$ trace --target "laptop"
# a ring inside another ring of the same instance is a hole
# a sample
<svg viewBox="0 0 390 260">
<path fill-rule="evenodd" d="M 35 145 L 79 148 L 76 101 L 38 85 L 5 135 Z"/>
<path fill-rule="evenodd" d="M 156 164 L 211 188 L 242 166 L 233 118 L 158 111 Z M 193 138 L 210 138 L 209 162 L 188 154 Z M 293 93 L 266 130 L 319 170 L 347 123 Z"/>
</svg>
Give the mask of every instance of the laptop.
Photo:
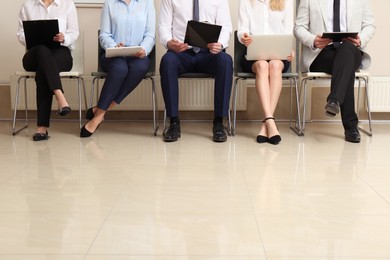
<svg viewBox="0 0 390 260">
<path fill-rule="evenodd" d="M 59 33 L 59 29 L 58 20 L 54 19 L 50 20 L 33 20 L 23 21 L 23 26 L 25 37 L 27 50 L 28 50 L 37 45 L 42 44 L 50 48 L 52 48 L 60 46 L 60 43 L 53 40 L 54 36 Z"/>
<path fill-rule="evenodd" d="M 286 60 L 289 55 L 291 55 L 291 51 L 293 50 L 294 35 L 251 35 L 252 39 L 252 43 L 247 47 L 247 55 L 245 56 L 247 60 Z"/>
<path fill-rule="evenodd" d="M 106 58 L 116 57 L 125 56 L 131 56 L 138 52 L 138 51 L 142 50 L 142 47 L 140 46 L 130 46 L 128 47 L 119 47 L 107 48 L 105 54 Z"/>
</svg>

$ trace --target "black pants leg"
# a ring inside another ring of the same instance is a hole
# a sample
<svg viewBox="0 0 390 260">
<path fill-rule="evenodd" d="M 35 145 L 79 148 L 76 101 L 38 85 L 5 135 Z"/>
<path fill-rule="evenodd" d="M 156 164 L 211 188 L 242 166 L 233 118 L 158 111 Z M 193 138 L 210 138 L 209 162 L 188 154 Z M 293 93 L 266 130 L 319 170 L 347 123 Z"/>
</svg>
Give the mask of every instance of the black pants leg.
<svg viewBox="0 0 390 260">
<path fill-rule="evenodd" d="M 310 71 L 317 72 L 325 72 L 332 75 L 331 84 L 331 90 L 327 100 L 334 99 L 340 103 L 342 123 L 343 122 L 344 129 L 349 129 L 358 125 L 358 119 L 355 112 L 354 97 L 354 91 L 355 73 L 359 68 L 362 61 L 362 52 L 350 42 L 344 42 L 336 48 L 331 45 L 323 49 L 314 61 L 310 67 Z"/>
<path fill-rule="evenodd" d="M 37 114 L 37 126 L 42 126 L 49 127 L 50 123 L 50 117 L 52 102 L 53 91 L 59 89 L 62 91 L 62 86 L 59 74 L 62 71 L 67 71 L 71 70 L 73 63 L 72 57 L 69 48 L 65 47 L 50 49 L 43 45 L 39 45 L 32 48 L 26 52 L 23 58 L 23 66 L 26 71 L 35 71 L 36 75 L 35 79 L 37 88 L 36 90 Z"/>
</svg>

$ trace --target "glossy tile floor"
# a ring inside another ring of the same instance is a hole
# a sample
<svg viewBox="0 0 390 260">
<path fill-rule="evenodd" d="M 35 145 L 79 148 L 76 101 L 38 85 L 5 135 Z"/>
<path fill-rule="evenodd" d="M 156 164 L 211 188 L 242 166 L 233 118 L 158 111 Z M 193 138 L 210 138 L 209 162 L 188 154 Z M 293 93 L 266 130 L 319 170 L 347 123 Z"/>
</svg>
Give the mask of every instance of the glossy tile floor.
<svg viewBox="0 0 390 260">
<path fill-rule="evenodd" d="M 105 122 L 91 138 L 80 140 L 77 122 L 52 122 L 49 133 L 52 137 L 47 141 L 33 143 L 34 122 L 15 137 L 11 136 L 11 122 L 0 122 L 0 259 L 40 259 L 100 260 L 104 259 L 181 260 L 226 259 L 231 260 L 328 259 L 390 259 L 390 124 L 374 124 L 374 137 L 363 135 L 360 145 L 343 141 L 343 131 L 340 124 L 308 124 L 305 137 L 299 137 L 289 130 L 287 123 L 278 123 L 283 139 L 280 145 L 256 144 L 255 139 L 259 123 L 239 123 L 236 136 L 218 144 L 211 141 L 211 122 L 182 122 L 182 139 L 175 143 L 163 143 L 160 130 L 158 137 L 153 137 L 151 122 Z"/>
</svg>

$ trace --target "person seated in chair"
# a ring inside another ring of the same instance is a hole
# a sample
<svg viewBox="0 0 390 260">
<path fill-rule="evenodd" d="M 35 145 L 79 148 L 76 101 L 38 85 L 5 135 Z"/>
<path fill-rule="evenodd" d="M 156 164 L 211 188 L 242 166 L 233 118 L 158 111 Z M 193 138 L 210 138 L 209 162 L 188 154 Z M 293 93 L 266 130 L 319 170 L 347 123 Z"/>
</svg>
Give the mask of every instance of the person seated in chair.
<svg viewBox="0 0 390 260">
<path fill-rule="evenodd" d="M 140 0 L 136 1 L 126 0 L 106 0 L 102 9 L 100 33 L 99 38 L 101 47 L 104 49 L 115 47 L 136 46 L 141 46 L 142 50 L 129 57 L 116 57 L 106 58 L 104 53 L 99 57 L 102 69 L 107 72 L 107 76 L 101 91 L 97 106 L 88 109 L 86 116 L 90 121 L 81 128 L 80 135 L 82 138 L 91 136 L 102 122 L 107 111 L 117 105 L 136 88 L 143 79 L 148 71 L 150 65 L 150 61 L 147 55 L 153 50 L 155 43 L 155 24 L 156 20 L 155 9 L 153 0 Z"/>
<path fill-rule="evenodd" d="M 364 48 L 373 37 L 375 30 L 374 20 L 369 0 L 301 0 L 299 5 L 297 17 L 295 22 L 294 33 L 297 38 L 303 45 L 303 49 L 301 63 L 301 71 L 306 72 L 324 72 L 332 75 L 331 79 L 330 92 L 327 98 L 327 103 L 325 107 L 326 115 L 334 117 L 341 111 L 341 117 L 344 129 L 345 140 L 349 142 L 359 143 L 361 138 L 358 129 L 358 118 L 355 112 L 354 93 L 355 72 L 359 69 L 363 69 L 368 68 L 370 59 Z M 334 42 L 330 39 L 321 37 L 324 32 L 358 32 L 357 37 L 351 37 L 343 38 L 341 42 Z"/>
<path fill-rule="evenodd" d="M 185 1 L 167 0 L 161 0 L 160 16 L 158 27 L 158 31 L 161 43 L 168 49 L 161 60 L 160 66 L 161 84 L 167 115 L 170 119 L 170 124 L 168 130 L 163 134 L 164 142 L 176 142 L 181 135 L 180 123 L 178 112 L 178 78 L 180 74 L 193 72 L 213 74 L 214 78 L 214 109 L 213 132 L 213 141 L 218 142 L 224 142 L 228 139 L 226 133 L 223 123 L 223 118 L 228 115 L 231 90 L 232 86 L 233 70 L 232 58 L 222 50 L 228 46 L 228 42 L 232 31 L 228 0 L 215 0 L 211 1 L 203 0 L 189 0 Z M 186 30 L 186 25 L 189 20 L 204 21 L 222 26 L 221 32 L 218 41 L 207 45 L 207 49 L 190 46 L 184 42 Z"/>
<path fill-rule="evenodd" d="M 65 71 L 71 71 L 73 64 L 73 60 L 71 55 L 71 51 L 79 35 L 78 21 L 76 9 L 73 1 L 44 0 L 40 1 L 36 0 L 27 0 L 22 6 L 19 13 L 19 24 L 17 36 L 21 44 L 25 46 L 26 42 L 23 26 L 23 21 L 32 20 L 39 20 L 58 19 L 59 23 L 59 33 L 53 37 L 53 41 L 60 43 L 56 47 L 39 44 L 32 47 L 26 51 L 22 60 L 23 66 L 26 71 L 35 71 L 37 110 L 37 127 L 36 132 L 33 136 L 34 141 L 49 140 L 48 130 L 50 123 L 50 118 L 53 94 L 57 102 L 59 115 L 64 116 L 72 111 L 64 95 L 59 73 Z"/>
<path fill-rule="evenodd" d="M 242 71 L 256 74 L 255 84 L 257 93 L 264 115 L 264 120 L 256 139 L 257 143 L 270 143 L 276 145 L 281 141 L 281 136 L 275 123 L 274 114 L 280 95 L 282 87 L 282 74 L 288 71 L 291 62 L 295 55 L 293 50 L 290 55 L 284 60 L 247 60 L 244 56 L 241 62 Z M 251 35 L 268 34 L 292 34 L 293 24 L 293 0 L 272 0 L 268 1 L 246 0 L 240 0 L 239 6 L 238 29 L 237 36 L 239 41 L 247 47 L 252 43 L 252 39 Z"/>
</svg>

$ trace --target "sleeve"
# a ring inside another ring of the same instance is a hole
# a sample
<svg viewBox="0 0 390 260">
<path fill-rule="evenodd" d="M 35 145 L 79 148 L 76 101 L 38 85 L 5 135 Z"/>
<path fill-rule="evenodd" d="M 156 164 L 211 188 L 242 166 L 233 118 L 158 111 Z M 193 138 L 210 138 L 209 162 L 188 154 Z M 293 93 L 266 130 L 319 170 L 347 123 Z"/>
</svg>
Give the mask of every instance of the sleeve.
<svg viewBox="0 0 390 260">
<path fill-rule="evenodd" d="M 222 25 L 222 28 L 220 36 L 218 41 L 222 44 L 223 48 L 228 48 L 230 36 L 232 32 L 232 26 L 230 13 L 228 0 L 221 0 L 219 8 L 217 11 L 216 24 Z"/>
<path fill-rule="evenodd" d="M 21 21 L 27 20 L 27 17 L 25 5 L 23 5 L 20 10 L 18 18 L 18 26 L 17 37 L 20 43 L 24 46 L 26 46 L 24 31 L 23 26 L 23 22 Z"/>
<path fill-rule="evenodd" d="M 67 18 L 67 27 L 65 32 L 63 32 L 64 34 L 64 41 L 62 44 L 63 46 L 70 47 L 71 49 L 72 46 L 76 41 L 79 36 L 79 33 L 78 20 L 76 8 L 72 0 L 70 7 L 70 11 Z"/>
<path fill-rule="evenodd" d="M 295 23 L 294 32 L 295 37 L 304 45 L 312 49 L 314 48 L 314 43 L 316 36 L 309 31 L 310 22 L 309 5 L 309 0 L 301 0 L 300 4 L 299 5 L 298 11 Z"/>
<path fill-rule="evenodd" d="M 245 0 L 240 0 L 239 4 L 238 15 L 238 30 L 237 35 L 238 39 L 242 44 L 241 39 L 244 33 L 250 33 L 249 26 L 248 11 L 245 4 Z"/>
<path fill-rule="evenodd" d="M 283 33 L 286 34 L 292 34 L 293 30 L 294 23 L 293 18 L 293 1 L 287 1 L 287 4 L 285 8 L 285 16 L 283 20 Z"/>
<path fill-rule="evenodd" d="M 99 38 L 100 44 L 103 49 L 111 48 L 116 46 L 118 44 L 114 41 L 111 28 L 111 23 L 110 10 L 109 6 L 108 1 L 105 1 L 105 2 L 102 9 L 101 17 L 101 21 Z"/>
<path fill-rule="evenodd" d="M 361 41 L 361 48 L 364 48 L 373 37 L 375 32 L 376 27 L 375 26 L 375 22 L 372 11 L 370 1 L 364 1 L 363 13 L 362 22 L 362 28 L 359 34 Z"/>
<path fill-rule="evenodd" d="M 141 45 L 145 50 L 147 54 L 148 55 L 152 50 L 155 44 L 155 34 L 156 14 L 153 0 L 149 0 L 149 2 L 147 12 L 147 22 L 143 40 L 141 43 Z"/>
<path fill-rule="evenodd" d="M 160 8 L 160 13 L 158 27 L 158 32 L 161 44 L 167 48 L 167 44 L 173 37 L 172 33 L 173 15 L 172 0 L 162 0 Z"/>
</svg>

